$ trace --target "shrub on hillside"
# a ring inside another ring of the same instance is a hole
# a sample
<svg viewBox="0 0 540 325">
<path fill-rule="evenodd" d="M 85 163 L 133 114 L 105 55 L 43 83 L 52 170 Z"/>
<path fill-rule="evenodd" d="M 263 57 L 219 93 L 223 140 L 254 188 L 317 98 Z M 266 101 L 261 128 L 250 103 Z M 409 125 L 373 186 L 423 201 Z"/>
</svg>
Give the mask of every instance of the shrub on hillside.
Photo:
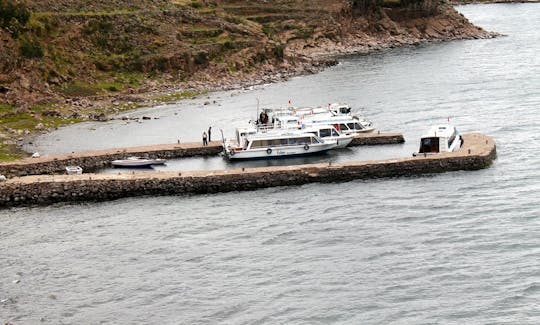
<svg viewBox="0 0 540 325">
<path fill-rule="evenodd" d="M 21 55 L 26 58 L 39 58 L 43 57 L 44 53 L 43 49 L 40 43 L 34 40 L 25 38 L 21 40 L 20 47 L 19 47 Z"/>
<path fill-rule="evenodd" d="M 14 26 L 19 25 L 25 26 L 30 17 L 30 12 L 24 3 L 19 1 L 9 0 L 0 0 L 0 27 L 10 29 Z"/>
</svg>

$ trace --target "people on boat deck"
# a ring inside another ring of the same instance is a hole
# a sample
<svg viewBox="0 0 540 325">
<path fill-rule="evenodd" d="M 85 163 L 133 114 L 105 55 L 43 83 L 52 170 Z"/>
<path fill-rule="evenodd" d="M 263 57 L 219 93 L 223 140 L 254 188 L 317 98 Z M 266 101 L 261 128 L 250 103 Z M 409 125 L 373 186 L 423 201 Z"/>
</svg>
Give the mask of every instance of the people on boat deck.
<svg viewBox="0 0 540 325">
<path fill-rule="evenodd" d="M 267 124 L 268 122 L 268 116 L 264 111 L 260 113 L 259 119 L 259 123 L 262 124 Z"/>
<path fill-rule="evenodd" d="M 205 130 L 202 135 L 203 145 L 203 146 L 207 146 L 208 145 L 207 134 Z"/>
<path fill-rule="evenodd" d="M 208 142 L 211 142 L 211 131 L 212 127 L 210 126 L 208 129 Z"/>
</svg>

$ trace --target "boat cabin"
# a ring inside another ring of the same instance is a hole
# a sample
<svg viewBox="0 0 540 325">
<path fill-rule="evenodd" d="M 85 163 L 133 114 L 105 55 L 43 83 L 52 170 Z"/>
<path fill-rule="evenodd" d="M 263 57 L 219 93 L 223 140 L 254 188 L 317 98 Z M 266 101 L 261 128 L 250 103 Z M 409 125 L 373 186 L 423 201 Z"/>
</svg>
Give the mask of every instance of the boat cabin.
<svg viewBox="0 0 540 325">
<path fill-rule="evenodd" d="M 420 142 L 419 154 L 430 154 L 444 152 L 450 152 L 455 151 L 460 148 L 461 144 L 461 138 L 457 130 L 454 126 L 448 125 L 439 125 L 431 127 L 431 128 L 426 135 L 422 136 Z"/>
<path fill-rule="evenodd" d="M 293 135 L 289 134 L 275 135 L 267 137 L 261 137 L 259 136 L 248 139 L 248 145 L 246 150 L 261 148 L 285 147 L 292 146 L 301 146 L 305 145 L 318 144 L 323 142 L 314 134 L 308 133 Z"/>
<path fill-rule="evenodd" d="M 315 117 L 303 121 L 305 126 L 307 127 L 319 125 L 330 125 L 340 132 L 346 134 L 356 133 L 364 131 L 368 128 L 358 120 L 347 117 Z"/>
<path fill-rule="evenodd" d="M 334 103 L 329 105 L 329 111 L 333 113 L 335 115 L 351 115 L 352 108 L 349 105 L 345 104 Z"/>
<path fill-rule="evenodd" d="M 306 132 L 314 134 L 320 138 L 340 137 L 340 133 L 332 126 L 320 126 L 318 127 L 313 127 L 305 129 Z"/>
</svg>

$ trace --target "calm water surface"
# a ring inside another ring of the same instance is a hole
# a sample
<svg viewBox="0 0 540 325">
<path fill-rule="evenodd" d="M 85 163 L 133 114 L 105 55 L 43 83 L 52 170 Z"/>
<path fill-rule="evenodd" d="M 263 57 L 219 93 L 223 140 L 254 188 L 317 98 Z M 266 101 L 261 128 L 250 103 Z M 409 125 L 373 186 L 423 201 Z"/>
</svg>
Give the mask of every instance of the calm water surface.
<svg viewBox="0 0 540 325">
<path fill-rule="evenodd" d="M 134 198 L 108 202 L 0 210 L 0 265 L 0 323 L 29 324 L 163 323 L 168 324 L 389 324 L 540 324 L 540 55 L 540 4 L 517 4 L 513 5 L 471 5 L 458 8 L 479 26 L 508 35 L 497 39 L 465 41 L 429 45 L 343 59 L 341 64 L 318 74 L 247 91 L 217 93 L 209 98 L 217 103 L 204 106 L 204 98 L 129 114 L 161 117 L 141 124 L 118 121 L 76 125 L 37 139 L 29 148 L 49 153 L 117 146 L 196 140 L 208 124 L 229 134 L 253 114 L 257 97 L 267 106 L 285 105 L 290 98 L 296 104 L 315 105 L 342 100 L 358 107 L 384 131 L 404 132 L 407 144 L 382 148 L 358 148 L 310 161 L 364 159 L 409 155 L 416 150 L 418 138 L 429 125 L 451 119 L 463 132 L 479 130 L 496 138 L 499 158 L 491 168 L 475 172 L 457 172 L 427 176 L 276 188 L 248 192 L 211 195 Z M 169 168 L 188 169 L 229 168 L 226 163 L 218 157 L 174 162 Z"/>
</svg>

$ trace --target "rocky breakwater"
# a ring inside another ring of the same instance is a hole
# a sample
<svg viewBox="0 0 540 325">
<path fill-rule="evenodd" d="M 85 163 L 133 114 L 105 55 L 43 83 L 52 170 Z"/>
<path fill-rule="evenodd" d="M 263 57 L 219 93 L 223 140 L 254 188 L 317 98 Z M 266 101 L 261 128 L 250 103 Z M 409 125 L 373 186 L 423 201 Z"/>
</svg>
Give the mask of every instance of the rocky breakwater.
<svg viewBox="0 0 540 325">
<path fill-rule="evenodd" d="M 463 134 L 464 143 L 460 151 L 430 156 L 411 157 L 377 161 L 361 161 L 336 164 L 311 164 L 279 167 L 210 171 L 141 173 L 114 175 L 108 174 L 60 175 L 50 176 L 29 176 L 11 179 L 0 184 L 0 206 L 6 207 L 10 206 L 40 204 L 50 204 L 58 202 L 81 201 L 101 201 L 134 196 L 211 193 L 250 190 L 268 187 L 298 185 L 315 182 L 332 182 L 374 178 L 404 176 L 462 170 L 476 170 L 489 166 L 496 157 L 496 146 L 493 139 L 480 133 Z"/>
<path fill-rule="evenodd" d="M 399 133 L 380 133 L 380 131 L 372 133 L 359 134 L 353 137 L 353 139 L 349 145 L 350 147 L 354 146 L 375 145 L 396 144 L 400 144 L 405 142 L 403 135 Z"/>
<path fill-rule="evenodd" d="M 165 144 L 139 147 L 121 148 L 67 154 L 63 155 L 54 155 L 37 158 L 29 158 L 18 161 L 6 163 L 0 163 L 0 174 L 9 177 L 63 173 L 66 166 L 81 166 L 85 172 L 91 172 L 102 168 L 111 166 L 111 161 L 118 159 L 124 159 L 130 156 L 137 156 L 149 158 L 159 158 L 166 159 L 216 155 L 223 151 L 221 142 L 212 142 L 207 146 L 203 146 L 199 143 Z M 357 134 L 349 146 L 397 144 L 405 142 L 402 134 L 396 133 L 377 133 Z"/>
<path fill-rule="evenodd" d="M 0 163 L 0 174 L 9 177 L 31 175 L 52 174 L 65 172 L 65 166 L 81 166 L 85 172 L 92 171 L 111 166 L 111 161 L 119 159 L 124 159 L 130 156 L 137 156 L 155 159 L 156 158 L 166 159 L 199 156 L 207 156 L 219 154 L 222 150 L 221 142 L 212 142 L 207 146 L 203 146 L 199 143 L 164 144 L 160 145 L 110 149 L 58 155 L 45 156 L 37 158 L 28 158 L 18 161 L 6 163 Z"/>
</svg>

